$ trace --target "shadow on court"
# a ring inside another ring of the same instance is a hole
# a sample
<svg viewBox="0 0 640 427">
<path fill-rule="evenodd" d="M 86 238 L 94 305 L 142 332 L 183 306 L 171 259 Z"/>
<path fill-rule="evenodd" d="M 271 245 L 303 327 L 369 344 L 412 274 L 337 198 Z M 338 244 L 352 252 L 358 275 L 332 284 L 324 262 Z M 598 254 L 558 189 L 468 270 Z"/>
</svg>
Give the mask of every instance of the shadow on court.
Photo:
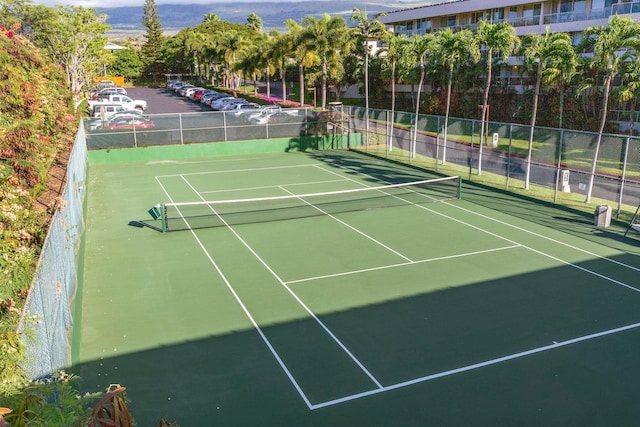
<svg viewBox="0 0 640 427">
<path fill-rule="evenodd" d="M 640 407 L 634 402 L 640 370 L 637 360 L 640 340 L 640 327 L 589 339 L 567 345 L 563 342 L 640 321 L 637 294 L 594 277 L 571 282 L 567 279 L 581 273 L 571 266 L 562 267 L 436 291 L 318 315 L 320 319 L 341 341 L 386 387 L 442 372 L 442 376 L 310 411 L 255 329 L 235 330 L 207 337 L 190 338 L 186 330 L 184 341 L 126 354 L 114 351 L 99 360 L 79 364 L 72 369 L 82 378 L 85 391 L 101 391 L 111 383 L 126 385 L 132 413 L 139 425 L 154 425 L 162 416 L 183 426 L 219 425 L 228 426 L 325 426 L 382 425 L 425 426 L 492 425 L 497 420 L 507 425 L 534 426 L 603 426 L 614 420 L 617 425 L 635 425 L 640 419 Z M 297 352 L 302 330 L 316 322 L 310 318 L 263 326 L 262 331 L 313 404 L 320 398 L 342 398 L 350 387 L 348 374 L 322 378 L 315 374 L 319 364 L 331 367 L 330 354 Z M 582 269 L 601 271 L 609 267 L 605 261 L 596 260 L 580 264 Z M 504 360 L 496 359 L 552 345 L 543 351 Z M 147 318 L 135 327 L 144 331 Z M 168 311 L 157 316 L 182 316 Z M 494 361 L 484 366 L 471 365 Z"/>
</svg>

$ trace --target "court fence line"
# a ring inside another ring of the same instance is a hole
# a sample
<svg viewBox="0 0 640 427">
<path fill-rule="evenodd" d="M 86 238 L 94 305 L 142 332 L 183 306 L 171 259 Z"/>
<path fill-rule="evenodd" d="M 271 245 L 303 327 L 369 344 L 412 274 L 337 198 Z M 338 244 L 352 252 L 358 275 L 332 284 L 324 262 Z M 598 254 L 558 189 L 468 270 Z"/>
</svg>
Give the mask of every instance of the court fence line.
<svg viewBox="0 0 640 427">
<path fill-rule="evenodd" d="M 21 335 L 26 355 L 24 367 L 26 374 L 32 379 L 42 378 L 71 365 L 69 334 L 72 323 L 72 303 L 77 287 L 78 255 L 81 237 L 84 230 L 83 205 L 87 167 L 87 146 L 81 121 L 76 137 L 68 165 L 65 187 L 62 196 L 62 201 L 53 215 L 50 228 L 48 232 L 17 330 Z"/>
<path fill-rule="evenodd" d="M 508 190 L 539 188 L 552 194 L 550 201 L 557 204 L 587 209 L 599 204 L 611 205 L 615 219 L 629 219 L 640 200 L 640 136 L 605 134 L 595 162 L 596 168 L 593 177 L 593 202 L 585 204 L 596 152 L 597 133 L 593 132 L 535 126 L 530 161 L 528 154 L 530 125 L 488 121 L 481 144 L 482 120 L 449 117 L 446 130 L 444 116 L 395 111 L 383 110 L 344 106 L 337 120 L 335 115 L 310 108 L 285 108 L 276 118 L 257 123 L 230 112 L 212 112 L 150 115 L 155 128 L 117 131 L 102 131 L 96 128 L 95 120 L 86 119 L 87 142 L 89 150 L 98 149 L 242 141 L 275 138 L 288 138 L 298 141 L 299 149 L 316 148 L 313 143 L 301 143 L 307 139 L 322 136 L 345 137 L 357 133 L 362 135 L 362 148 L 378 155 L 425 167 Z M 357 148 L 346 141 L 330 148 Z"/>
</svg>

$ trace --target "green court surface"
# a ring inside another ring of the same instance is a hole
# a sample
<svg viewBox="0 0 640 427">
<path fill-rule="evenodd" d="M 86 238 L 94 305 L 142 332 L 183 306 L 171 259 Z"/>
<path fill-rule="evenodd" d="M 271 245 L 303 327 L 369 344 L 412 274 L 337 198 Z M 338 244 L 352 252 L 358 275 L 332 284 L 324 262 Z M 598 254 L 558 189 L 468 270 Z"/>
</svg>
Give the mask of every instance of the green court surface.
<svg viewBox="0 0 640 427">
<path fill-rule="evenodd" d="M 640 425 L 640 256 L 640 242 L 635 235 L 622 241 L 622 229 L 595 228 L 585 216 L 470 185 L 464 186 L 462 199 L 342 212 L 279 220 L 272 210 L 259 220 L 208 228 L 162 233 L 147 212 L 156 203 L 274 197 L 347 190 L 435 178 L 426 172 L 347 151 L 255 154 L 209 158 L 91 164 L 89 168 L 86 228 L 73 338 L 74 367 L 87 391 L 101 391 L 113 382 L 127 387 L 131 410 L 139 426 L 153 426 L 162 416 L 184 426 L 567 426 Z"/>
</svg>

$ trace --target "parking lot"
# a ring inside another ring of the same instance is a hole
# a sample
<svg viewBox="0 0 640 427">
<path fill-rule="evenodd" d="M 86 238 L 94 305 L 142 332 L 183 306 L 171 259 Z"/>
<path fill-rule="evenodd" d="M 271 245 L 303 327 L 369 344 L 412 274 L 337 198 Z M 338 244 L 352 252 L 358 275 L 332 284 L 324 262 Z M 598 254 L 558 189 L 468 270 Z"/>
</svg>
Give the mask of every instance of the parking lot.
<svg viewBox="0 0 640 427">
<path fill-rule="evenodd" d="M 129 96 L 134 99 L 141 99 L 147 101 L 147 109 L 144 114 L 186 113 L 193 112 L 211 111 L 211 109 L 203 107 L 201 104 L 193 102 L 187 98 L 183 98 L 177 95 L 165 88 L 137 87 L 125 87 Z"/>
</svg>

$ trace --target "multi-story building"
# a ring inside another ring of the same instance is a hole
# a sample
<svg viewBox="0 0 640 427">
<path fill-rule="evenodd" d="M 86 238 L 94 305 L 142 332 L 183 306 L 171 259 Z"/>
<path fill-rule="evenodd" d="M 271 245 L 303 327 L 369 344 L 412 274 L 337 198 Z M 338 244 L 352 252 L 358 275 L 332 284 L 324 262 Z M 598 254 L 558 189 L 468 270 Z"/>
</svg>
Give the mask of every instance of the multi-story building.
<svg viewBox="0 0 640 427">
<path fill-rule="evenodd" d="M 420 35 L 448 27 L 455 29 L 475 29 L 479 21 L 499 22 L 506 21 L 514 26 L 518 35 L 537 32 L 543 34 L 548 25 L 551 32 L 565 32 L 571 34 L 576 44 L 579 40 L 582 30 L 588 26 L 605 25 L 613 15 L 631 15 L 636 19 L 640 19 L 640 1 L 622 0 L 545 0 L 541 1 L 521 0 L 460 0 L 395 11 L 379 19 L 383 22 L 392 27 L 397 34 Z"/>
<path fill-rule="evenodd" d="M 547 27 L 553 32 L 564 32 L 570 35 L 575 46 L 581 41 L 583 29 L 592 26 L 606 25 L 613 15 L 629 15 L 640 21 L 640 0 L 544 0 L 540 1 L 524 0 L 458 0 L 390 12 L 379 19 L 392 29 L 396 34 L 421 35 L 445 28 L 474 30 L 480 20 L 496 23 L 506 21 L 514 27 L 517 35 L 521 36 L 530 33 L 544 34 Z M 504 82 L 518 88 L 520 75 L 517 71 L 517 62 L 515 58 L 511 58 L 508 66 L 503 68 L 497 78 L 508 81 Z"/>
</svg>

